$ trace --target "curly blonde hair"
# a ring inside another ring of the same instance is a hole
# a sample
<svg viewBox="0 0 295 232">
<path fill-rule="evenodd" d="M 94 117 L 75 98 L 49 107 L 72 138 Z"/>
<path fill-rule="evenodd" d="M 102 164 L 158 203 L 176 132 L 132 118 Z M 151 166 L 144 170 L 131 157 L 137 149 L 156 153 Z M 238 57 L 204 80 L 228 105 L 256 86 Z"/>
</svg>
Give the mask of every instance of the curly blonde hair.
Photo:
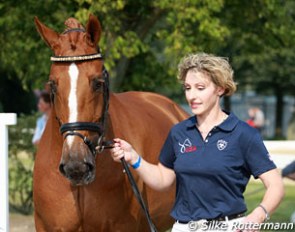
<svg viewBox="0 0 295 232">
<path fill-rule="evenodd" d="M 180 62 L 178 66 L 178 79 L 183 83 L 189 70 L 193 70 L 197 72 L 202 72 L 208 74 L 214 84 L 225 89 L 225 91 L 223 95 L 230 96 L 235 92 L 237 88 L 236 84 L 233 79 L 233 70 L 230 65 L 227 58 L 223 57 L 218 57 L 214 55 L 210 54 L 202 53 L 198 53 L 196 54 L 190 54 L 184 57 Z"/>
</svg>

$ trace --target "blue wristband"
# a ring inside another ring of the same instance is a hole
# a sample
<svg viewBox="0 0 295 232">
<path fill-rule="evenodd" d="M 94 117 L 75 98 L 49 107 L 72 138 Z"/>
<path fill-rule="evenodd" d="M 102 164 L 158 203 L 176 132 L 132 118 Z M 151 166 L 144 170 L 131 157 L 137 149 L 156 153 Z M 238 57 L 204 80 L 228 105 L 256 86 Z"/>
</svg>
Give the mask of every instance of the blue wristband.
<svg viewBox="0 0 295 232">
<path fill-rule="evenodd" d="M 139 167 L 141 163 L 141 157 L 139 154 L 139 157 L 137 161 L 137 162 L 132 165 L 131 165 L 133 169 L 135 169 L 139 168 Z"/>
</svg>

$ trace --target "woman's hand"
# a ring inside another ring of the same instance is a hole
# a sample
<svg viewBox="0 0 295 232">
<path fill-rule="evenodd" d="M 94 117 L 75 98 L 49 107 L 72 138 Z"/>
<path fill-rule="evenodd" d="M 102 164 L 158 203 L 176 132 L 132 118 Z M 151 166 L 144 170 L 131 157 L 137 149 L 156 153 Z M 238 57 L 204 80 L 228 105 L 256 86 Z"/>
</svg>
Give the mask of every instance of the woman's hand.
<svg viewBox="0 0 295 232">
<path fill-rule="evenodd" d="M 255 227 L 257 228 L 260 224 L 264 222 L 268 213 L 268 216 L 275 211 L 282 199 L 284 195 L 284 187 L 281 176 L 278 171 L 277 169 L 272 169 L 260 175 L 259 177 L 263 183 L 266 188 L 266 191 L 263 197 L 263 199 L 260 205 L 261 206 L 256 207 L 245 219 L 242 223 L 249 227 L 250 223 L 255 224 Z M 253 232 L 259 231 L 252 226 L 252 227 L 250 227 L 255 229 L 242 230 L 248 232 L 250 231 Z"/>
<path fill-rule="evenodd" d="M 110 151 L 112 157 L 115 162 L 120 162 L 123 157 L 129 165 L 133 165 L 139 162 L 140 165 L 136 167 L 133 166 L 136 170 L 138 174 L 149 187 L 156 190 L 161 191 L 165 190 L 171 186 L 175 180 L 176 176 L 174 170 L 166 167 L 160 163 L 158 164 L 152 164 L 146 161 L 142 157 L 139 161 L 139 155 L 128 142 L 118 138 L 114 139 L 114 147 Z"/>
<path fill-rule="evenodd" d="M 129 143 L 121 139 L 117 138 L 115 139 L 114 140 L 114 148 L 111 149 L 111 155 L 114 160 L 114 161 L 119 162 L 123 158 L 131 165 L 137 162 L 139 156 L 137 153 Z"/>
<path fill-rule="evenodd" d="M 241 223 L 242 224 L 244 224 L 243 230 L 239 230 L 238 232 L 259 232 L 259 225 L 265 221 L 265 213 L 260 207 L 256 207 L 249 215 L 248 214 L 245 218 Z"/>
</svg>

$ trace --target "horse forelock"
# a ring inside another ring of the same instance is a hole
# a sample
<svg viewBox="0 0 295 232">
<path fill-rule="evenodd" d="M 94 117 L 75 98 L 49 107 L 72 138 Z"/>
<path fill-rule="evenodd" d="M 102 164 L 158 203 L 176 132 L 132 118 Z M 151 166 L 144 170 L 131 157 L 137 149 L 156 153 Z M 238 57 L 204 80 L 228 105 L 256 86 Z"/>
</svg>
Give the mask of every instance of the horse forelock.
<svg viewBox="0 0 295 232">
<path fill-rule="evenodd" d="M 92 47 L 90 47 L 86 41 L 85 36 L 86 38 L 86 33 L 84 32 L 73 32 L 66 34 L 62 34 L 61 37 L 59 46 L 60 50 L 55 51 L 55 54 L 59 56 L 79 56 L 83 55 L 96 53 L 96 49 Z"/>
<path fill-rule="evenodd" d="M 64 24 L 68 27 L 66 29 L 65 31 L 72 29 L 84 29 L 83 25 L 76 19 L 71 17 L 67 19 Z"/>
<path fill-rule="evenodd" d="M 97 48 L 95 46 L 91 46 L 91 44 L 87 42 L 87 32 L 77 30 L 71 31 L 71 29 L 67 29 L 63 32 L 65 33 L 60 34 L 59 41 L 58 45 L 54 50 L 55 55 L 60 56 L 79 56 L 89 54 L 93 54 L 97 52 Z M 67 32 L 68 31 L 70 32 L 66 33 L 65 32 Z"/>
</svg>

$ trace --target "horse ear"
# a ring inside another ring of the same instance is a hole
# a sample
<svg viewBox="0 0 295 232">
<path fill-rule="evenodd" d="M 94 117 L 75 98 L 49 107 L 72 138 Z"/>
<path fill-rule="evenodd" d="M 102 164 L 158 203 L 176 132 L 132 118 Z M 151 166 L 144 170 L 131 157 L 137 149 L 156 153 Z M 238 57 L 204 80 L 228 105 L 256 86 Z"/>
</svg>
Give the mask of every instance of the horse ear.
<svg viewBox="0 0 295 232">
<path fill-rule="evenodd" d="M 51 49 L 53 50 L 55 46 L 58 42 L 59 34 L 46 26 L 39 21 L 38 17 L 35 16 L 34 21 L 38 32 L 42 38 Z"/>
<path fill-rule="evenodd" d="M 99 21 L 97 17 L 91 14 L 90 13 L 89 19 L 86 26 L 86 30 L 88 34 L 88 38 L 90 43 L 94 46 L 96 46 L 100 38 L 102 30 L 101 31 L 101 26 Z"/>
</svg>

